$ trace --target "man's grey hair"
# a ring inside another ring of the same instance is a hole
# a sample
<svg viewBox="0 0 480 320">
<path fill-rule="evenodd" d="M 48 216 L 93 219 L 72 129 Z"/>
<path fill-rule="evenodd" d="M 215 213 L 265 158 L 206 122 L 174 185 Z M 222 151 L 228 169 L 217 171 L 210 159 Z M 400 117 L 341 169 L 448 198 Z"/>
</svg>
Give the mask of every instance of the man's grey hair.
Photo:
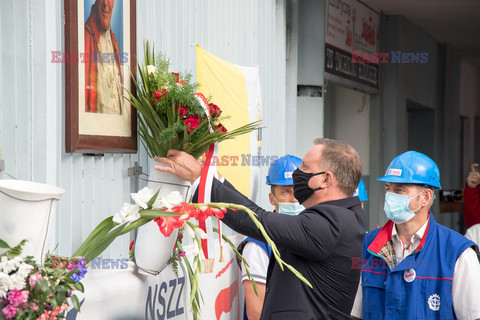
<svg viewBox="0 0 480 320">
<path fill-rule="evenodd" d="M 321 165 L 324 170 L 332 171 L 338 181 L 340 190 L 341 190 L 348 196 L 352 196 L 357 188 L 361 178 L 362 172 L 362 167 L 360 157 L 357 151 L 350 145 L 342 141 L 325 138 L 318 138 L 314 139 L 314 144 L 319 144 L 324 146 L 321 157 Z"/>
</svg>

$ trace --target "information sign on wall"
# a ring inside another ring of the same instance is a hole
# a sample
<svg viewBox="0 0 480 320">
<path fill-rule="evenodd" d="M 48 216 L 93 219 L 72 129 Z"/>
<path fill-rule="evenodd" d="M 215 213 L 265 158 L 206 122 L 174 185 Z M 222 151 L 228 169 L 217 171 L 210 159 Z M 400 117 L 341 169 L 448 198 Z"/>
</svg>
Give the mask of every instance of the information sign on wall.
<svg viewBox="0 0 480 320">
<path fill-rule="evenodd" d="M 328 0 L 327 4 L 325 60 L 325 71 L 372 87 L 378 88 L 378 76 L 379 67 L 378 60 L 374 61 L 370 59 L 356 59 L 365 56 L 372 57 L 378 53 L 378 38 L 379 14 L 362 3 L 355 0 Z"/>
</svg>

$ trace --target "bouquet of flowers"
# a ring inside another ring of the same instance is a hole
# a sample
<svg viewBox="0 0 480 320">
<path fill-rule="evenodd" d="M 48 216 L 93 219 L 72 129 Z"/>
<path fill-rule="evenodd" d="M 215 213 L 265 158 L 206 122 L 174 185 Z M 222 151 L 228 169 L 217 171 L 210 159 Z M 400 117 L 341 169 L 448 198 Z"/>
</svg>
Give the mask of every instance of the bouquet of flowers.
<svg viewBox="0 0 480 320">
<path fill-rule="evenodd" d="M 198 276 L 201 272 L 201 262 L 204 258 L 200 239 L 207 236 L 193 221 L 200 221 L 212 216 L 222 219 L 228 209 L 235 211 L 240 210 L 247 212 L 260 230 L 266 241 L 272 248 L 272 253 L 282 269 L 286 267 L 302 281 L 311 287 L 310 283 L 294 268 L 283 261 L 274 242 L 270 238 L 262 225 L 256 218 L 256 214 L 245 206 L 225 203 L 191 204 L 184 202 L 179 192 L 175 191 L 164 197 L 158 199 L 158 191 L 154 194 L 150 188 L 146 187 L 136 193 L 132 193 L 131 196 L 135 203 L 125 203 L 119 213 L 107 218 L 96 227 L 74 254 L 74 256 L 84 256 L 89 260 L 101 254 L 113 241 L 118 236 L 124 234 L 153 220 L 158 224 L 159 231 L 166 236 L 170 236 L 174 229 L 180 229 L 179 236 L 172 254 L 171 262 L 176 271 L 178 261 L 183 260 L 186 266 L 191 287 L 191 293 L 190 302 L 192 306 L 194 319 L 198 318 L 200 306 L 202 300 L 198 285 Z M 185 255 L 181 241 L 182 235 L 188 235 L 194 242 L 194 253 L 193 266 Z M 222 236 L 246 267 L 247 273 L 253 282 L 255 290 L 255 284 L 248 271 L 248 264 L 237 250 L 233 244 L 226 236 Z M 132 243 L 129 250 L 132 250 Z"/>
<path fill-rule="evenodd" d="M 253 122 L 229 131 L 222 125 L 222 110 L 216 105 L 207 101 L 208 106 L 202 107 L 197 89 L 198 84 L 192 81 L 191 73 L 182 74 L 169 71 L 169 61 L 164 54 L 156 57 L 147 40 L 144 46 L 144 65 L 139 65 L 137 81 L 134 78 L 136 94 L 128 91 L 127 99 L 137 110 L 140 138 L 150 157 L 160 156 L 165 157 L 169 149 L 182 150 L 198 158 L 207 151 L 212 143 L 224 141 L 260 128 L 260 122 Z"/>
<path fill-rule="evenodd" d="M 43 320 L 52 320 L 64 318 L 62 314 L 71 304 L 80 311 L 80 305 L 77 297 L 72 293 L 76 290 L 83 292 L 84 288 L 80 281 L 87 271 L 85 259 L 71 260 L 61 268 L 53 268 L 52 264 L 48 257 L 44 266 L 39 265 L 29 256 L 23 258 L 19 257 L 26 240 L 12 248 L 2 240 L 0 240 L 0 247 L 8 250 L 0 256 L 0 319 Z"/>
</svg>

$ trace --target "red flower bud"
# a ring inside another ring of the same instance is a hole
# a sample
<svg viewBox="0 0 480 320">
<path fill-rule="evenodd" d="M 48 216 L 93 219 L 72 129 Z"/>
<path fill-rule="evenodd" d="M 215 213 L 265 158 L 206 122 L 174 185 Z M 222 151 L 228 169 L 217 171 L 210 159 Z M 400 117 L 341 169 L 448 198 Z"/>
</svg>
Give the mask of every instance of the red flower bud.
<svg viewBox="0 0 480 320">
<path fill-rule="evenodd" d="M 154 99 L 157 101 L 166 96 L 167 92 L 167 90 L 163 88 L 161 89 L 160 89 L 154 92 L 153 95 Z"/>
<path fill-rule="evenodd" d="M 186 115 L 188 111 L 187 107 L 183 105 L 181 105 L 180 108 L 179 116 L 182 117 L 186 116 Z M 178 107 L 180 106 L 176 105 L 175 106 L 175 110 L 176 114 L 178 111 Z"/>
<path fill-rule="evenodd" d="M 217 131 L 221 133 L 223 132 L 227 132 L 227 130 L 220 122 L 214 129 L 214 131 Z"/>
<path fill-rule="evenodd" d="M 179 73 L 172 72 L 172 74 L 174 77 L 176 81 L 176 83 L 179 83 Z"/>
<path fill-rule="evenodd" d="M 220 116 L 222 112 L 220 108 L 216 105 L 212 103 L 209 103 L 209 112 L 212 118 L 213 117 L 218 117 Z"/>
<path fill-rule="evenodd" d="M 187 132 L 190 132 L 199 126 L 200 122 L 200 117 L 196 114 L 195 114 L 184 120 L 184 124 L 187 128 Z"/>
</svg>

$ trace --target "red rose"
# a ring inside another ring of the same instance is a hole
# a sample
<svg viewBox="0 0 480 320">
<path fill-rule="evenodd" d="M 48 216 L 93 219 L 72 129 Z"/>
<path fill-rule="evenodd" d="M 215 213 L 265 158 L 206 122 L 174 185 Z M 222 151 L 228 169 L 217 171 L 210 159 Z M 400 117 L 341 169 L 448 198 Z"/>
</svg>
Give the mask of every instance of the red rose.
<svg viewBox="0 0 480 320">
<path fill-rule="evenodd" d="M 196 114 L 184 120 L 184 124 L 187 128 L 187 132 L 190 132 L 199 126 L 200 122 L 200 117 Z"/>
<path fill-rule="evenodd" d="M 219 130 L 217 131 L 221 133 L 223 132 L 227 132 L 227 130 L 220 122 L 214 129 L 214 131 L 215 131 Z"/>
<path fill-rule="evenodd" d="M 222 112 L 220 108 L 216 105 L 212 103 L 209 103 L 209 111 L 211 116 L 214 117 L 219 117 Z"/>
<path fill-rule="evenodd" d="M 172 74 L 174 77 L 176 81 L 176 83 L 179 83 L 179 73 L 172 72 Z"/>
<path fill-rule="evenodd" d="M 165 89 L 160 89 L 156 91 L 153 94 L 154 99 L 157 101 L 166 96 L 167 92 L 167 90 Z"/>
<path fill-rule="evenodd" d="M 186 116 L 188 110 L 186 106 L 182 105 L 180 107 L 180 111 L 179 113 L 180 117 L 182 117 Z M 177 105 L 175 105 L 175 110 L 176 114 L 178 112 L 178 108 L 179 106 Z"/>
</svg>

